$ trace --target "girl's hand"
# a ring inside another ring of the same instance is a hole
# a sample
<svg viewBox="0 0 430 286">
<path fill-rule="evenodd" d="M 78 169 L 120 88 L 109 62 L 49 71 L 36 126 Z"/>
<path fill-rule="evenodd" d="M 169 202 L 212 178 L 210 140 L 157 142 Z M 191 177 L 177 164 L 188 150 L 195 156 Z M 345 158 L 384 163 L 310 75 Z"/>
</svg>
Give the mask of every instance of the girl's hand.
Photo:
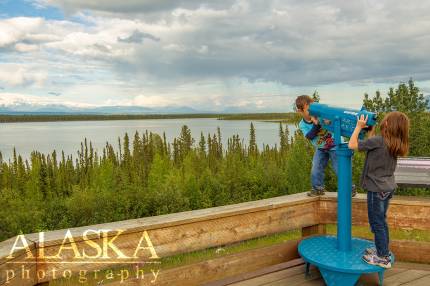
<svg viewBox="0 0 430 286">
<path fill-rule="evenodd" d="M 356 127 L 362 129 L 366 127 L 367 119 L 368 121 L 368 116 L 364 117 L 364 115 L 361 115 L 359 118 L 357 115 L 357 123 Z"/>
</svg>

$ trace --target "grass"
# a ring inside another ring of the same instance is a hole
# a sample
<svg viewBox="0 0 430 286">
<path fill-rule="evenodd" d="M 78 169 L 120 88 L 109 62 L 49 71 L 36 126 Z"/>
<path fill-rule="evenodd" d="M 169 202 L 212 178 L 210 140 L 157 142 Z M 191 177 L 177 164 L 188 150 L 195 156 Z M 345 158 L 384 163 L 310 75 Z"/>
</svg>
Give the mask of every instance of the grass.
<svg viewBox="0 0 430 286">
<path fill-rule="evenodd" d="M 216 247 L 162 258 L 158 260 L 159 264 L 149 264 L 138 267 L 143 270 L 145 274 L 151 276 L 153 271 L 155 272 L 180 266 L 208 260 L 248 250 L 250 250 L 277 244 L 292 240 L 298 240 L 301 236 L 301 230 L 293 230 L 291 231 L 283 232 L 248 240 L 220 247 Z M 51 286 L 82 285 L 79 281 L 79 276 L 74 276 L 69 279 L 60 279 L 52 281 L 48 284 Z M 121 267 L 110 268 L 100 271 L 99 276 L 104 277 L 110 273 L 115 273 L 119 276 L 121 270 L 127 270 L 131 273 L 135 272 L 135 266 L 126 265 Z M 85 285 L 94 285 L 98 285 L 99 279 L 94 279 L 92 272 L 88 270 L 88 276 Z M 120 281 L 120 277 L 116 277 L 115 276 L 107 282 Z"/>
<path fill-rule="evenodd" d="M 394 229 L 390 228 L 390 239 L 399 240 L 408 240 L 426 242 L 430 242 L 430 231 L 417 230 L 413 229 Z M 370 228 L 366 226 L 352 226 L 352 235 L 358 237 L 373 239 L 373 233 L 371 233 Z M 332 234 L 333 235 L 337 234 L 337 224 L 328 224 L 326 229 L 328 234 Z"/>
</svg>

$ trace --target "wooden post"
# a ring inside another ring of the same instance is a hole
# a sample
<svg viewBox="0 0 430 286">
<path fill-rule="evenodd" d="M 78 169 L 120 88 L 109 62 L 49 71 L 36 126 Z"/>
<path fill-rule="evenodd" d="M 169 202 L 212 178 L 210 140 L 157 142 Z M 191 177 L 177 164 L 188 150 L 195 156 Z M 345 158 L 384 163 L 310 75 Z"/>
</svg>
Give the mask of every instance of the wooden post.
<svg viewBox="0 0 430 286">
<path fill-rule="evenodd" d="M 317 225 L 312 225 L 307 227 L 303 227 L 302 230 L 302 237 L 306 237 L 314 235 L 325 234 L 326 234 L 326 225 L 324 224 L 315 224 Z"/>
</svg>

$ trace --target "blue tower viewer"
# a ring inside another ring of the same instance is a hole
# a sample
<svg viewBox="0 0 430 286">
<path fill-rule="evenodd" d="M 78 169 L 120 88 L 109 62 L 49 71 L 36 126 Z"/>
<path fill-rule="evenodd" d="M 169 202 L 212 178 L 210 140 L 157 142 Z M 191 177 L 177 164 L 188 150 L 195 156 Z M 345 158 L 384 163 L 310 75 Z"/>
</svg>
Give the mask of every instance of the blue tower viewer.
<svg viewBox="0 0 430 286">
<path fill-rule="evenodd" d="M 311 103 L 309 109 L 310 116 L 318 117 L 322 128 L 333 132 L 336 148 L 336 153 L 338 160 L 338 203 L 337 212 L 338 216 L 337 233 L 337 237 L 329 236 L 322 236 L 309 238 L 302 241 L 299 245 L 299 253 L 307 264 L 307 273 L 311 264 L 318 267 L 327 285 L 354 285 L 362 273 L 378 273 L 381 286 L 382 284 L 384 269 L 380 267 L 369 265 L 365 263 L 361 260 L 361 255 L 365 248 L 372 246 L 372 242 L 365 240 L 351 237 L 351 205 L 352 169 L 351 160 L 353 153 L 348 147 L 346 143 L 342 143 L 341 137 L 350 137 L 354 131 L 358 117 L 362 115 L 367 116 L 368 120 L 367 123 L 369 127 L 376 125 L 376 114 L 368 111 L 363 108 L 360 110 L 346 109 L 318 103 Z M 368 129 L 362 131 L 359 137 L 363 138 Z"/>
</svg>

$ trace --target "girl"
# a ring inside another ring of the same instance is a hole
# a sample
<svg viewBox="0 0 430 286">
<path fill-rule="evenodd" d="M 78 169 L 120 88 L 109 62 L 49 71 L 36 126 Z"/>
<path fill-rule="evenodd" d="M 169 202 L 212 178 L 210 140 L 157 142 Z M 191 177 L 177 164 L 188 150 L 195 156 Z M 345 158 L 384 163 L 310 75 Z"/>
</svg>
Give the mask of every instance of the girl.
<svg viewBox="0 0 430 286">
<path fill-rule="evenodd" d="M 358 119 L 357 124 L 348 144 L 349 148 L 360 151 L 366 151 L 366 156 L 363 170 L 360 181 L 361 187 L 367 191 L 368 220 L 373 233 L 376 248 L 367 248 L 363 256 L 363 260 L 369 264 L 376 265 L 386 268 L 391 268 L 391 262 L 389 248 L 389 232 L 386 220 L 386 214 L 390 201 L 397 186 L 395 182 L 394 173 L 397 163 L 397 157 L 406 155 L 409 148 L 409 119 L 403 112 L 389 112 L 380 123 L 381 135 L 368 138 L 367 140 L 359 141 L 358 136 L 361 130 L 366 127 L 367 117 L 362 116 Z"/>
</svg>

